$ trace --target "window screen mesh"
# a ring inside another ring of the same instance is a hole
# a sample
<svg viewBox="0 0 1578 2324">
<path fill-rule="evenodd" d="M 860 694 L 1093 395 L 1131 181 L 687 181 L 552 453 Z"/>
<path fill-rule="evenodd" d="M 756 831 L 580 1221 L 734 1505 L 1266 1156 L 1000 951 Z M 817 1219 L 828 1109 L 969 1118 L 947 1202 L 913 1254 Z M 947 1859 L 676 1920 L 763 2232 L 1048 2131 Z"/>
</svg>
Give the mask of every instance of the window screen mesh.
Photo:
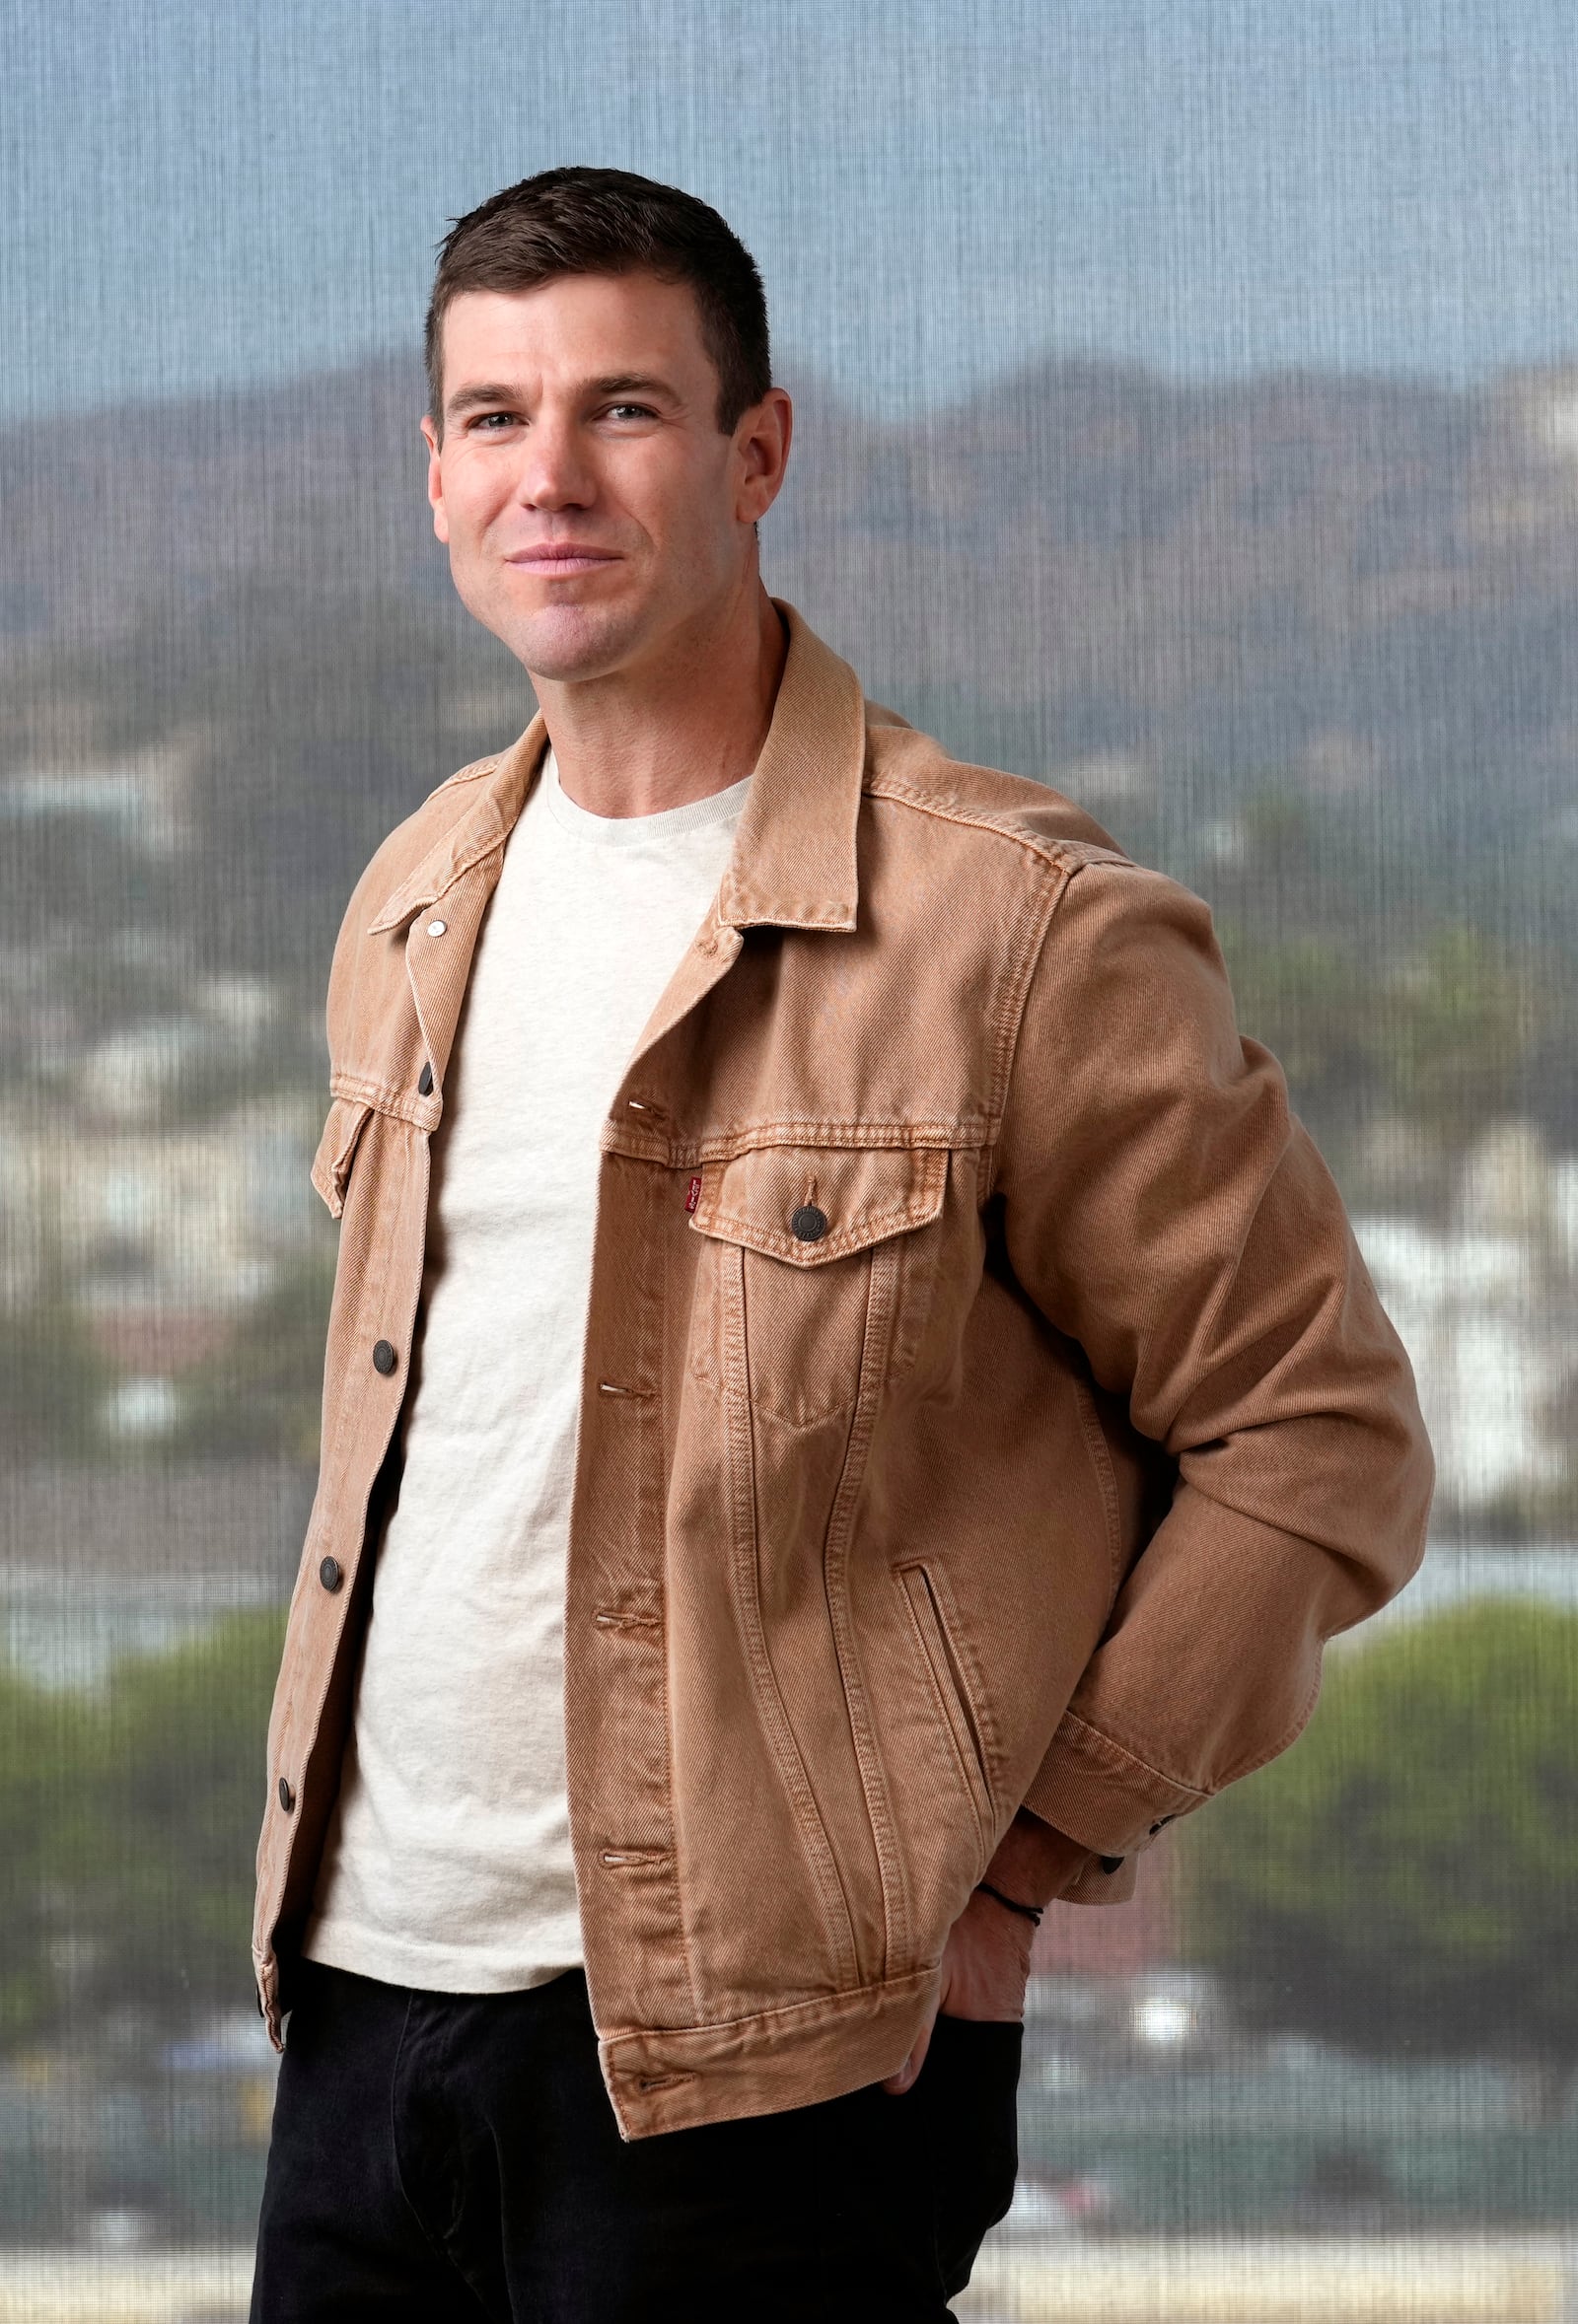
<svg viewBox="0 0 1578 2324">
<path fill-rule="evenodd" d="M 323 992 L 339 912 L 376 841 L 449 770 L 517 735 L 533 708 L 523 672 L 457 605 L 423 499 L 419 332 L 434 246 L 453 216 L 552 162 L 614 162 L 716 202 L 760 260 L 798 430 L 788 488 L 763 528 L 765 575 L 887 701 L 963 754 L 1049 780 L 1212 902 L 1248 1033 L 1272 1045 L 1347 1197 L 1371 1270 L 1415 1361 L 1441 1472 L 1431 1553 L 1399 1602 L 1330 1653 L 1324 1703 L 1299 1745 L 1148 1854 L 1132 1904 L 1048 1914 L 1029 2001 L 1019 2197 L 959 2310 L 981 2318 L 1544 2318 L 1569 2314 L 1578 2135 L 1572 1879 L 1578 1868 L 1578 1051 L 1572 1042 L 1578 856 L 1578 276 L 1573 245 L 1578 42 L 1567 9 L 1112 0 L 729 5 L 261 0 L 248 10 L 20 0 L 4 74 L 0 644 L 0 2316 L 241 2316 L 275 2065 L 251 2000 L 247 1931 L 266 1706 L 313 1480 L 333 1232 L 306 1177 L 325 1105 Z"/>
</svg>

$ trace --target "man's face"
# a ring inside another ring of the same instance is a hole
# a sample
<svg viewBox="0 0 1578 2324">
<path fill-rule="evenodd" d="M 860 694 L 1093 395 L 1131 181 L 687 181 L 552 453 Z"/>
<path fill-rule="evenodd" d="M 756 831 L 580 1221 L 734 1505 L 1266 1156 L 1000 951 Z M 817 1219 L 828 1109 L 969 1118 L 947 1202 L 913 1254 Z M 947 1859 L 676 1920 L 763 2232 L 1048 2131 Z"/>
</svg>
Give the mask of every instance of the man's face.
<svg viewBox="0 0 1578 2324">
<path fill-rule="evenodd" d="M 752 569 L 752 526 L 776 494 L 788 436 L 788 400 L 775 390 L 728 436 L 717 425 L 718 376 L 702 342 L 697 305 L 690 287 L 637 274 L 564 276 L 523 293 L 467 292 L 452 301 L 443 323 L 444 440 L 424 418 L 435 532 L 449 545 L 454 582 L 465 604 L 538 677 L 572 682 L 636 669 L 677 634 L 727 610 Z"/>
</svg>

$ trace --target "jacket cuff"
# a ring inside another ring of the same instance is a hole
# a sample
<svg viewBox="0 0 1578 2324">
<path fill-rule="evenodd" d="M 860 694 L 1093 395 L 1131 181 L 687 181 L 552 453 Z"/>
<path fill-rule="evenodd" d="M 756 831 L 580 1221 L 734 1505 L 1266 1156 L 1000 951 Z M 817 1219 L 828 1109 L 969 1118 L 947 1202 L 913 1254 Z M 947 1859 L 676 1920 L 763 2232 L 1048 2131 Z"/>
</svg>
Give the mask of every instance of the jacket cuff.
<svg viewBox="0 0 1578 2324">
<path fill-rule="evenodd" d="M 1132 1897 L 1136 1886 L 1138 1856 L 1131 1854 L 1118 1859 L 1109 1857 L 1106 1861 L 1114 1866 L 1110 1872 L 1099 1856 L 1091 1856 L 1073 1882 L 1055 1900 L 1059 1904 L 1070 1904 L 1098 1906 L 1124 1903 Z"/>
<path fill-rule="evenodd" d="M 1170 1779 L 1069 1712 L 1065 1714 L 1023 1799 L 1027 1809 L 1102 1856 L 1129 1859 L 1149 1845 L 1165 1825 L 1203 1802 L 1210 1796 Z M 1082 1874 L 1071 1896 L 1084 1886 L 1087 1875 Z"/>
</svg>

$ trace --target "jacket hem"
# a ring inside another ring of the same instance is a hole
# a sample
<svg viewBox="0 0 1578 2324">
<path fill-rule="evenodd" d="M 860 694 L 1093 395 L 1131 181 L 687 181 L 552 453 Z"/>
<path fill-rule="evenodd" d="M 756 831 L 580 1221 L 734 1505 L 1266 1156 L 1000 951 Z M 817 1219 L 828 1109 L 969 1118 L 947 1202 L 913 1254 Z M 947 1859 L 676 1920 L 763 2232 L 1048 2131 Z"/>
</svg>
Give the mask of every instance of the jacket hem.
<svg viewBox="0 0 1578 2324">
<path fill-rule="evenodd" d="M 714 2025 L 627 2030 L 599 2038 L 599 2058 L 621 2137 L 628 2142 L 678 2129 L 780 2111 L 828 2100 L 887 2078 L 900 2069 L 923 2025 L 941 1972 L 938 1964 L 903 1977 Z"/>
<path fill-rule="evenodd" d="M 277 1957 L 271 1947 L 264 1952 L 253 1946 L 251 1953 L 256 2003 L 272 2047 L 277 2053 L 283 2051 L 284 2045 L 281 2010 L 279 2005 L 279 1977 Z"/>
</svg>

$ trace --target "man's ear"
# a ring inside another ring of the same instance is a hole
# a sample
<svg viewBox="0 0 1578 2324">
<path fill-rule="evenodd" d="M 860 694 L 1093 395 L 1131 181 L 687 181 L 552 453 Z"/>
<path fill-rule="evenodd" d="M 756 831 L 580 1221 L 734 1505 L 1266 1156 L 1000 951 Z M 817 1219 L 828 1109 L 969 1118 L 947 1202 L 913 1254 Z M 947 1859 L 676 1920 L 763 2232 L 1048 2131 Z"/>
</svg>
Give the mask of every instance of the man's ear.
<svg viewBox="0 0 1578 2324">
<path fill-rule="evenodd" d="M 736 446 L 741 462 L 740 499 L 737 503 L 737 513 L 756 523 L 771 505 L 782 484 L 792 434 L 792 404 L 786 391 L 773 387 L 756 407 L 742 418 Z"/>
<path fill-rule="evenodd" d="M 433 523 L 436 538 L 447 544 L 449 540 L 447 515 L 444 508 L 442 480 L 442 454 L 435 423 L 430 415 L 424 415 L 420 423 L 420 430 L 428 451 L 427 497 L 434 513 Z"/>
</svg>

